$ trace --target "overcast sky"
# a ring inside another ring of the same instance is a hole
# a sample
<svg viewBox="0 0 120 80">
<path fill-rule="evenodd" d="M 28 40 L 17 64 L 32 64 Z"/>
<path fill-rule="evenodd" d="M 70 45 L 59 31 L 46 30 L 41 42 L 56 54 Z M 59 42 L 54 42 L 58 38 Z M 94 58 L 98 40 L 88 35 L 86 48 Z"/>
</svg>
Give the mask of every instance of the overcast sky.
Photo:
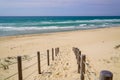
<svg viewBox="0 0 120 80">
<path fill-rule="evenodd" d="M 120 17 L 120 0 L 0 0 L 0 16 L 117 16 L 119 15 Z"/>
</svg>

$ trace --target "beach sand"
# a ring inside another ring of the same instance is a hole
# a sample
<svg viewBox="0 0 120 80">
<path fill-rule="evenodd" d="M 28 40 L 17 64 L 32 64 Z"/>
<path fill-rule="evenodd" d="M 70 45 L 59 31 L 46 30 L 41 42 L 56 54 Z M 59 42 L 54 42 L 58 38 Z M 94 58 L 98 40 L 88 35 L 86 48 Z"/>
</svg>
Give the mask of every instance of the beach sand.
<svg viewBox="0 0 120 80">
<path fill-rule="evenodd" d="M 46 50 L 49 49 L 51 54 L 51 48 L 59 47 L 60 48 L 60 52 L 59 56 L 55 58 L 55 61 L 51 62 L 51 64 L 48 68 L 47 66 L 43 68 L 47 68 L 49 70 L 44 69 L 40 75 L 30 76 L 34 78 L 34 80 L 80 80 L 80 74 L 77 73 L 77 66 L 75 56 L 72 50 L 72 47 L 77 47 L 81 50 L 82 54 L 86 54 L 86 58 L 91 62 L 89 62 L 93 69 L 97 74 L 96 77 L 98 78 L 101 70 L 110 70 L 113 74 L 114 75 L 113 80 L 119 80 L 120 78 L 120 27 L 113 27 L 111 28 L 105 28 L 89 30 L 84 30 L 74 31 L 64 32 L 48 33 L 44 34 L 26 35 L 15 36 L 5 37 L 0 37 L 0 58 L 8 57 L 9 56 L 27 55 L 36 54 L 38 50 L 39 52 L 40 50 L 41 54 L 45 54 L 46 56 Z M 17 71 L 17 66 L 14 65 L 10 67 L 11 69 L 6 70 L 0 69 L 0 78 L 2 79 L 7 76 L 13 72 Z M 34 69 L 37 68 L 37 65 L 35 66 L 26 72 L 24 72 L 24 76 L 26 75 Z M 25 62 L 24 66 L 26 66 L 37 61 L 34 59 L 32 60 L 27 62 L 27 65 Z M 46 62 L 46 61 L 47 60 L 43 61 Z M 94 78 L 94 77 L 95 76 L 91 77 Z"/>
</svg>

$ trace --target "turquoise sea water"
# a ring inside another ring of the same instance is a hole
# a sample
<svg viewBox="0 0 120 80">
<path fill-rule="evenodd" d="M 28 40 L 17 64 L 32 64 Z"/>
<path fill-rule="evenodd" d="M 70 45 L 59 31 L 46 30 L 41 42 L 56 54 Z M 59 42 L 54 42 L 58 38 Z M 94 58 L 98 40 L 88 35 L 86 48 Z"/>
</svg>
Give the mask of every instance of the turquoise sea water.
<svg viewBox="0 0 120 80">
<path fill-rule="evenodd" d="M 43 16 L 45 17 L 37 16 L 22 16 L 20 17 L 16 16 L 12 17 L 14 16 L 9 17 L 11 16 L 3 17 L 1 15 L 0 20 L 0 36 L 10 36 L 14 35 L 31 34 L 46 33 L 51 32 L 64 31 L 77 30 L 94 29 L 99 28 L 112 27 L 116 27 L 120 26 L 120 16 L 58 16 L 60 17 L 56 16 Z"/>
</svg>

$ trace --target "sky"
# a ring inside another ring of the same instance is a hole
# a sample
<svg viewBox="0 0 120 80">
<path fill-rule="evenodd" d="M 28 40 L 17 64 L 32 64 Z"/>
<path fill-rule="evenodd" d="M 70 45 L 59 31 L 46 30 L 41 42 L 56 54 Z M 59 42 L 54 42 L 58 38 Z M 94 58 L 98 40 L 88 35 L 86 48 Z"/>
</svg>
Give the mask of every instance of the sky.
<svg viewBox="0 0 120 80">
<path fill-rule="evenodd" d="M 0 16 L 120 16 L 120 0 L 0 0 Z"/>
</svg>

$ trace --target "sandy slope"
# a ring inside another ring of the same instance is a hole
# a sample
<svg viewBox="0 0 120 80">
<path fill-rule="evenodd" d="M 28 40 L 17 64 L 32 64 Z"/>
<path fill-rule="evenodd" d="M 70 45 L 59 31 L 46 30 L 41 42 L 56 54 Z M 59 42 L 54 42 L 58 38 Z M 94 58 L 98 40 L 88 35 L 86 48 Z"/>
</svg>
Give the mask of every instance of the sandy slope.
<svg viewBox="0 0 120 80">
<path fill-rule="evenodd" d="M 72 47 L 78 47 L 82 52 L 82 54 L 86 54 L 87 55 L 87 59 L 89 59 L 92 66 L 96 72 L 97 73 L 99 73 L 102 70 L 106 69 L 112 71 L 114 74 L 114 80 L 119 80 L 120 72 L 120 48 L 116 48 L 114 47 L 120 45 L 120 27 L 116 27 L 118 28 L 109 28 L 90 30 L 79 31 L 63 32 L 56 33 L 44 34 L 19 36 L 7 37 L 1 37 L 0 40 L 0 56 L 1 58 L 9 56 L 14 56 L 18 55 L 31 54 L 35 53 L 35 55 L 37 51 L 40 51 L 45 54 L 47 48 L 48 49 L 54 48 L 56 47 L 60 47 L 60 58 L 57 58 L 55 62 L 52 62 L 51 66 L 46 68 L 49 68 L 49 71 L 43 71 L 44 74 L 35 76 L 34 78 L 37 80 L 62 80 L 79 80 L 79 74 L 77 74 L 76 63 L 75 57 L 72 51 Z M 3 70 L 1 69 L 0 71 L 5 71 L 3 72 L 0 72 L 2 76 L 3 75 L 10 71 L 8 70 Z M 34 64 L 35 61 L 36 60 L 32 60 Z M 99 75 L 99 74 L 96 76 L 98 77 Z M 25 75 L 28 73 L 26 72 L 27 73 L 23 75 Z"/>
</svg>

